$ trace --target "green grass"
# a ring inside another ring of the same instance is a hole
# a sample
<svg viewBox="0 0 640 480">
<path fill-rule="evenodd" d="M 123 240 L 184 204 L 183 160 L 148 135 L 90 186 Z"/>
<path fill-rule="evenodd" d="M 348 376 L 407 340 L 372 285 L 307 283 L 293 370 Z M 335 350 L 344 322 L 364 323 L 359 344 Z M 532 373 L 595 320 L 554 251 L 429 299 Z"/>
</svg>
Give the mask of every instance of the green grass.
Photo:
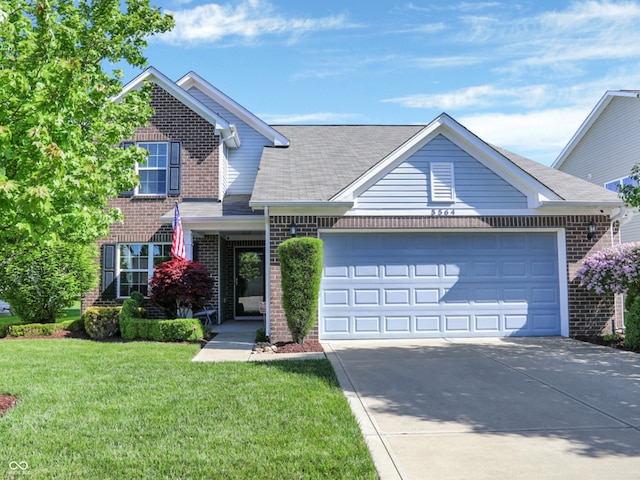
<svg viewBox="0 0 640 480">
<path fill-rule="evenodd" d="M 7 466 L 11 462 L 27 462 L 30 478 L 171 479 L 250 479 L 377 478 L 369 453 L 328 361 L 320 360 L 253 363 L 190 363 L 199 347 L 186 344 L 163 344 L 146 342 L 104 343 L 74 339 L 52 340 L 0 340 L 0 393 L 9 393 L 19 398 L 18 404 L 0 419 L 0 478 L 12 475 Z"/>
</svg>

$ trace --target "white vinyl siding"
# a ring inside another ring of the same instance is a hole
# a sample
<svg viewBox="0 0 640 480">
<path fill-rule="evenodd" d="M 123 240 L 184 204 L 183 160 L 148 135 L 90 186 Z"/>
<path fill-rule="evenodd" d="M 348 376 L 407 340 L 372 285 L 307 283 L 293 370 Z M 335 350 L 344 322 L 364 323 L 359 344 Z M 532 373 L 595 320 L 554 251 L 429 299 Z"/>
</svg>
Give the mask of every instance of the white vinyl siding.
<svg viewBox="0 0 640 480">
<path fill-rule="evenodd" d="M 560 167 L 560 170 L 601 186 L 611 181 L 629 176 L 632 166 L 640 162 L 640 102 L 637 98 L 621 97 L 615 97 L 606 107 Z"/>
<path fill-rule="evenodd" d="M 229 123 L 235 125 L 241 142 L 241 148 L 227 151 L 227 181 L 228 185 L 227 194 L 251 194 L 253 189 L 263 149 L 266 146 L 273 146 L 273 142 L 268 139 L 248 125 L 239 118 L 196 88 L 192 87 L 187 91 L 193 96 Z"/>
<path fill-rule="evenodd" d="M 442 135 L 439 135 L 409 158 L 397 166 L 359 196 L 357 205 L 357 209 L 398 210 L 417 210 L 432 207 L 443 207 L 442 200 L 435 201 L 435 197 L 442 199 L 444 195 L 456 201 L 447 206 L 458 210 L 471 209 L 527 208 L 526 196 Z M 431 168 L 434 163 L 439 170 L 439 174 L 451 176 L 450 185 L 442 184 L 445 190 L 432 193 Z M 448 172 L 443 171 L 442 165 L 450 165 Z"/>
</svg>

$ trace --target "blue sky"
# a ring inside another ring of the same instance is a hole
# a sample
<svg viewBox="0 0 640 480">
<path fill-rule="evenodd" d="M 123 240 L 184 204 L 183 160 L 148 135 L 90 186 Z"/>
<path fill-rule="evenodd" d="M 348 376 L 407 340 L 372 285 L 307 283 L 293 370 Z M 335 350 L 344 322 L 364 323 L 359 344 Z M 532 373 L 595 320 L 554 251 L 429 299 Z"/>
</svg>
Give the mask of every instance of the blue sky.
<svg viewBox="0 0 640 480">
<path fill-rule="evenodd" d="M 146 53 L 149 63 L 175 81 L 191 69 L 249 110 L 270 124 L 427 124 L 444 110 L 484 140 L 546 164 L 550 165 L 607 89 L 640 89 L 640 1 L 563 1 L 559 0 L 499 1 L 415 0 L 411 1 L 263 0 L 241 0 L 215 3 L 205 0 L 151 0 L 153 4 L 174 15 L 176 26 L 169 34 L 152 38 Z M 127 70 L 125 80 L 130 80 L 137 72 Z"/>
</svg>

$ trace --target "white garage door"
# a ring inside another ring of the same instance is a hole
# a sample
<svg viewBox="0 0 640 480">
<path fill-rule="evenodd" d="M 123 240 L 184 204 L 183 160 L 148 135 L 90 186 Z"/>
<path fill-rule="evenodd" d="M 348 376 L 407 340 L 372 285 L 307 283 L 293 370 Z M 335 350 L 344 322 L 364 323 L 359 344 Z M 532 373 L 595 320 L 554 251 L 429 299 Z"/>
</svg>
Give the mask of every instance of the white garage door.
<svg viewBox="0 0 640 480">
<path fill-rule="evenodd" d="M 320 335 L 322 339 L 499 336 L 534 336 L 559 335 L 561 331 L 557 243 L 557 235 L 552 232 L 495 233 L 491 232 L 415 233 L 328 233 L 321 236 L 324 242 L 324 264 L 320 306 Z"/>
</svg>

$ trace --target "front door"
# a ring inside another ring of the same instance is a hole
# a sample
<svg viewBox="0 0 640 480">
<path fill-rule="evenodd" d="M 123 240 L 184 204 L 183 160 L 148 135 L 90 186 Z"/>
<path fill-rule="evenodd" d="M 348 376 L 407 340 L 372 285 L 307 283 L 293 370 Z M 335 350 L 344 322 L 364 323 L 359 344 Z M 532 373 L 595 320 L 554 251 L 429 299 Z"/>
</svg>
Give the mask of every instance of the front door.
<svg viewBox="0 0 640 480">
<path fill-rule="evenodd" d="M 249 319 L 262 318 L 260 311 L 260 303 L 264 301 L 265 297 L 265 281 L 264 248 L 246 247 L 239 247 L 235 249 L 235 310 L 234 315 L 236 319 Z"/>
</svg>

